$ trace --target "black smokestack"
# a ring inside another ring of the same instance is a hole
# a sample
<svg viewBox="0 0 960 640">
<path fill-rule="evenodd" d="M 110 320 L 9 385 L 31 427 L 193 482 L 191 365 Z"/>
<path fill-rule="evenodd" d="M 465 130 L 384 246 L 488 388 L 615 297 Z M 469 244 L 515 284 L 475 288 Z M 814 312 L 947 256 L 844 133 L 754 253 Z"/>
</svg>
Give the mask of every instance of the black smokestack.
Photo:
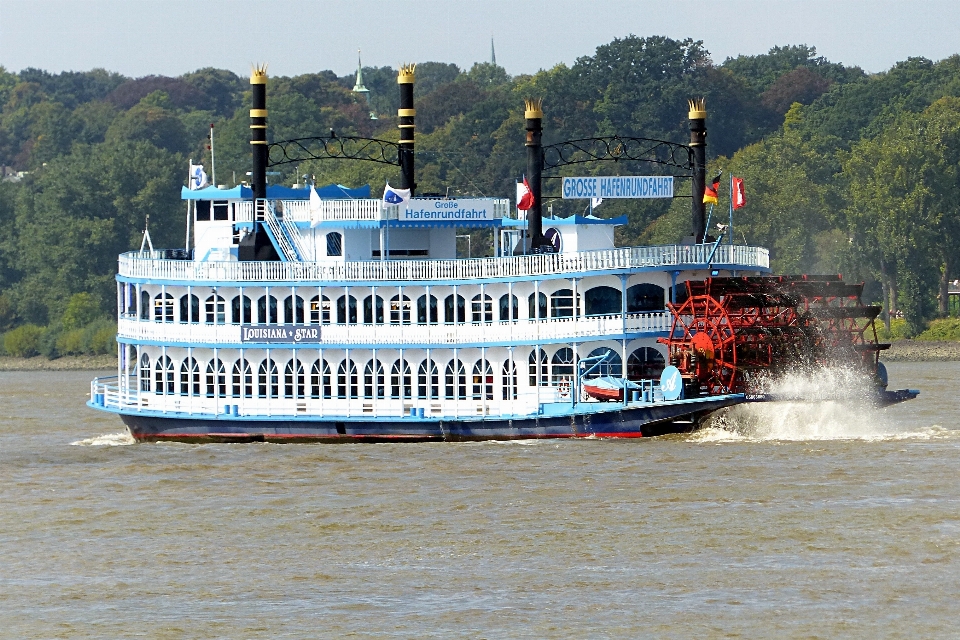
<svg viewBox="0 0 960 640">
<path fill-rule="evenodd" d="M 705 206 L 703 200 L 706 169 L 705 163 L 706 139 L 707 134 L 705 124 L 706 113 L 704 98 L 688 100 L 689 112 L 690 145 L 693 151 L 694 161 L 692 182 L 691 224 L 694 243 L 701 243 L 705 241 Z"/>
<path fill-rule="evenodd" d="M 542 137 L 542 99 L 525 99 L 525 109 L 527 164 L 527 178 L 534 200 L 533 206 L 527 211 L 527 218 L 532 253 L 546 253 L 554 251 L 552 244 L 544 238 L 542 231 L 542 190 L 541 179 L 543 164 Z"/>
<path fill-rule="evenodd" d="M 267 138 L 266 134 L 267 120 L 266 97 L 266 85 L 267 81 L 266 64 L 254 68 L 250 80 L 252 95 L 252 107 L 250 111 L 250 120 L 252 156 L 253 161 L 251 183 L 254 199 L 266 199 Z"/>
<path fill-rule="evenodd" d="M 401 172 L 401 180 L 400 189 L 410 189 L 412 196 L 415 192 L 416 186 L 415 178 L 414 147 L 415 117 L 414 96 L 415 65 L 401 65 L 397 80 L 400 93 L 400 105 L 398 112 L 400 134 L 399 139 L 400 148 L 399 157 Z"/>
</svg>

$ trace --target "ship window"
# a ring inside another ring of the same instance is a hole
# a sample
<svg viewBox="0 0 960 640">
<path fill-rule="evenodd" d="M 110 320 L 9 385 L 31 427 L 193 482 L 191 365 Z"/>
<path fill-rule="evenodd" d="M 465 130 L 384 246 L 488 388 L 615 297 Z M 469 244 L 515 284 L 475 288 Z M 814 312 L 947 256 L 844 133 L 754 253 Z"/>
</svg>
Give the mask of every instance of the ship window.
<svg viewBox="0 0 960 640">
<path fill-rule="evenodd" d="M 199 299 L 194 295 L 185 295 L 180 297 L 180 322 L 185 323 L 193 322 L 195 323 L 199 322 Z"/>
<path fill-rule="evenodd" d="M 379 296 L 368 296 L 364 299 L 363 308 L 363 322 L 366 324 L 384 324 L 384 310 L 383 299 Z"/>
<path fill-rule="evenodd" d="M 175 375 L 173 361 L 167 356 L 163 356 L 156 361 L 155 368 L 155 380 L 154 391 L 158 394 L 175 394 Z"/>
<path fill-rule="evenodd" d="M 252 315 L 251 302 L 250 298 L 245 295 L 242 298 L 242 316 L 241 313 L 241 296 L 235 296 L 232 300 L 232 322 L 235 324 L 248 324 L 252 323 Z"/>
<path fill-rule="evenodd" d="M 391 398 L 412 398 L 412 383 L 411 368 L 406 360 L 398 360 L 393 365 L 391 369 Z"/>
<path fill-rule="evenodd" d="M 609 286 L 599 286 L 587 290 L 584 295 L 585 315 L 589 316 L 604 315 L 613 315 L 620 314 L 622 310 L 622 298 L 619 290 Z"/>
<path fill-rule="evenodd" d="M 689 290 L 686 282 L 676 284 L 672 289 L 673 294 L 672 303 L 676 305 L 682 305 L 689 297 Z"/>
<path fill-rule="evenodd" d="M 311 369 L 311 398 L 317 399 L 322 397 L 328 399 L 332 397 L 331 373 L 329 365 L 326 361 L 316 360 Z"/>
<path fill-rule="evenodd" d="M 224 363 L 219 360 L 213 360 L 208 363 L 206 369 L 205 384 L 207 397 L 227 397 L 227 393 L 226 372 Z"/>
<path fill-rule="evenodd" d="M 277 398 L 279 394 L 279 375 L 276 363 L 271 359 L 261 361 L 258 371 L 258 396 L 262 398 Z"/>
<path fill-rule="evenodd" d="M 575 315 L 573 293 L 571 289 L 560 289 L 550 295 L 551 301 L 551 317 L 556 318 L 572 317 Z"/>
<path fill-rule="evenodd" d="M 647 283 L 642 283 L 627 288 L 627 313 L 638 313 L 662 311 L 665 307 L 664 302 L 664 289 L 658 285 Z M 685 285 L 681 285 L 686 291 Z"/>
<path fill-rule="evenodd" d="M 199 200 L 195 202 L 196 221 L 210 221 L 210 201 Z"/>
<path fill-rule="evenodd" d="M 272 296 L 261 296 L 258 301 L 258 311 L 257 320 L 259 324 L 278 324 L 277 299 Z"/>
<path fill-rule="evenodd" d="M 149 320 L 150 306 L 150 294 L 146 291 L 141 291 L 140 298 L 141 296 L 141 305 L 140 318 L 143 320 Z"/>
<path fill-rule="evenodd" d="M 326 255 L 330 257 L 337 257 L 342 256 L 342 235 L 338 232 L 333 232 L 326 235 Z"/>
<path fill-rule="evenodd" d="M 642 347 L 632 352 L 627 361 L 627 376 L 629 380 L 658 380 L 665 366 L 665 361 L 663 356 L 657 349 L 649 347 Z"/>
<path fill-rule="evenodd" d="M 431 360 L 426 360 L 420 364 L 418 371 L 418 398 L 425 399 L 435 399 L 439 398 L 439 374 L 437 366 L 435 362 Z"/>
<path fill-rule="evenodd" d="M 411 320 L 411 300 L 406 296 L 401 297 L 399 294 L 392 297 L 390 303 L 390 324 L 410 324 Z"/>
<path fill-rule="evenodd" d="M 156 295 L 154 302 L 154 320 L 157 322 L 174 322 L 174 298 L 170 293 Z"/>
<path fill-rule="evenodd" d="M 456 295 L 456 314 L 454 310 L 454 295 L 448 295 L 445 300 L 444 311 L 445 323 L 466 323 L 465 300 L 461 295 Z"/>
<path fill-rule="evenodd" d="M 181 366 L 180 375 L 180 393 L 183 395 L 200 395 L 201 391 L 201 383 L 199 366 L 195 360 L 191 357 L 184 361 Z"/>
<path fill-rule="evenodd" d="M 472 397 L 476 400 L 484 399 L 489 400 L 493 400 L 493 371 L 491 366 L 487 360 L 478 360 L 473 367 L 472 382 Z"/>
<path fill-rule="evenodd" d="M 304 324 L 304 300 L 299 296 L 287 296 L 284 301 L 284 323 L 289 324 Z"/>
<path fill-rule="evenodd" d="M 574 356 L 571 348 L 567 347 L 558 350 L 552 358 L 552 385 L 557 386 L 564 382 L 568 382 L 573 379 L 574 365 Z"/>
<path fill-rule="evenodd" d="M 472 309 L 472 322 L 476 323 L 493 321 L 493 302 L 491 297 L 487 295 L 480 296 L 479 294 L 472 299 L 471 311 Z"/>
<path fill-rule="evenodd" d="M 595 362 L 585 365 L 590 371 L 583 374 L 583 379 L 589 379 L 606 376 L 618 378 L 622 378 L 622 359 L 619 353 L 612 349 L 606 348 L 597 348 L 589 353 L 588 358 L 603 356 L 609 352 L 609 354 L 601 363 L 594 367 Z"/>
<path fill-rule="evenodd" d="M 213 220 L 229 220 L 229 205 L 227 201 L 213 201 Z"/>
<path fill-rule="evenodd" d="M 543 319 L 547 318 L 547 299 L 545 294 L 541 293 L 532 293 L 528 299 L 528 319 Z"/>
<path fill-rule="evenodd" d="M 292 360 L 285 365 L 284 382 L 284 398 L 304 398 L 305 386 L 305 378 L 303 365 L 297 360 Z"/>
<path fill-rule="evenodd" d="M 233 371 L 233 397 L 240 397 L 253 398 L 253 377 L 251 365 L 246 360 L 239 360 L 234 364 Z"/>
<path fill-rule="evenodd" d="M 518 383 L 516 365 L 511 359 L 504 362 L 502 374 L 502 395 L 504 400 L 517 399 L 517 387 Z"/>
<path fill-rule="evenodd" d="M 438 318 L 437 299 L 433 295 L 429 296 L 429 320 L 428 322 L 427 296 L 423 295 L 418 298 L 417 305 L 417 320 L 418 324 L 438 324 Z"/>
<path fill-rule="evenodd" d="M 150 391 L 151 369 L 150 360 L 148 354 L 143 354 L 140 360 L 139 385 L 140 391 Z"/>
<path fill-rule="evenodd" d="M 345 360 L 338 366 L 337 386 L 338 398 L 358 398 L 358 379 L 357 368 L 355 364 L 352 360 Z"/>
<path fill-rule="evenodd" d="M 499 321 L 509 321 L 518 319 L 518 300 L 515 295 L 505 294 L 499 298 Z"/>
<path fill-rule="evenodd" d="M 351 296 L 339 296 L 337 303 L 337 324 L 357 324 L 357 302 L 355 297 Z"/>
<path fill-rule="evenodd" d="M 225 299 L 218 295 L 212 295 L 205 300 L 205 321 L 209 324 L 225 324 Z"/>
<path fill-rule="evenodd" d="M 445 397 L 448 399 L 466 399 L 467 396 L 466 387 L 467 389 L 465 368 L 462 362 L 457 359 L 448 363 L 445 373 Z"/>
<path fill-rule="evenodd" d="M 322 324 L 329 324 L 331 320 L 331 301 L 324 295 L 322 299 L 318 296 L 314 296 L 310 302 L 310 324 L 320 324 L 322 319 Z"/>
<path fill-rule="evenodd" d="M 546 353 L 541 349 L 535 349 L 530 353 L 529 360 L 529 386 L 533 387 L 537 386 L 539 381 L 540 386 L 548 386 L 548 361 Z"/>
<path fill-rule="evenodd" d="M 385 398 L 385 374 L 383 366 L 379 360 L 370 360 L 366 365 L 364 371 L 364 398 Z"/>
</svg>

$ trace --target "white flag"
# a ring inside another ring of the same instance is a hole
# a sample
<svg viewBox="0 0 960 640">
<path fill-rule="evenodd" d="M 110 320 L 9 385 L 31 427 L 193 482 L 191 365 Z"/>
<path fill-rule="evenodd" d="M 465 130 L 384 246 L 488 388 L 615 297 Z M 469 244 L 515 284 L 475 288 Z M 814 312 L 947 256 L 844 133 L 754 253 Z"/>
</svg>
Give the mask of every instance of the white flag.
<svg viewBox="0 0 960 640">
<path fill-rule="evenodd" d="M 602 203 L 603 199 L 602 197 L 595 197 L 591 199 L 592 208 L 596 208 L 597 207 Z"/>
<path fill-rule="evenodd" d="M 208 179 L 202 164 L 198 165 L 190 164 L 189 179 L 189 190 L 196 190 L 208 186 Z"/>
<path fill-rule="evenodd" d="M 314 186 L 310 187 L 309 205 L 311 216 L 315 218 L 320 212 L 322 208 L 322 200 Z"/>
<path fill-rule="evenodd" d="M 410 189 L 398 189 L 391 187 L 387 182 L 383 195 L 383 200 L 384 206 L 393 206 L 402 205 L 410 200 L 411 196 L 411 192 Z"/>
</svg>

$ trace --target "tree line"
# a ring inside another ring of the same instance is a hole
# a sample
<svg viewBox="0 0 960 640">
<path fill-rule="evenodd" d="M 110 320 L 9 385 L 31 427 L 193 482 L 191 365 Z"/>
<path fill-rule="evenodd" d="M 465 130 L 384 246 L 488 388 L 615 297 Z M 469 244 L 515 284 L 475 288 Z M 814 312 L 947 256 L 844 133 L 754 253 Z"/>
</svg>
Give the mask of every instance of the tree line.
<svg viewBox="0 0 960 640">
<path fill-rule="evenodd" d="M 765 54 L 713 61 L 700 41 L 631 36 L 602 45 L 592 55 L 530 75 L 511 76 L 495 64 L 477 63 L 468 70 L 443 62 L 422 62 L 416 70 L 418 192 L 511 197 L 524 168 L 523 98 L 544 98 L 544 143 L 615 134 L 686 142 L 686 98 L 706 97 L 710 169 L 744 177 L 749 204 L 735 218 L 736 241 L 770 247 L 773 270 L 782 273 L 838 273 L 868 282 L 867 293 L 891 312 L 903 312 L 913 333 L 947 310 L 946 286 L 960 271 L 954 251 L 960 235 L 955 196 L 960 124 L 960 56 L 939 62 L 911 58 L 878 75 L 828 61 L 807 45 L 776 47 Z M 45 329 L 48 355 L 75 320 L 63 323 L 72 302 L 99 317 L 113 317 L 116 255 L 139 246 L 147 215 L 155 246 L 183 246 L 185 207 L 178 198 L 190 158 L 211 168 L 208 132 L 214 123 L 217 182 L 229 186 L 245 180 L 249 165 L 249 83 L 230 71 L 208 68 L 176 77 L 129 78 L 103 70 L 54 74 L 33 68 L 12 74 L 0 69 L 0 215 L 0 332 L 28 324 Z M 271 79 L 268 86 L 269 138 L 274 141 L 330 133 L 398 140 L 396 69 L 363 68 L 369 99 L 352 91 L 354 76 L 328 71 Z M 689 200 L 606 201 L 595 212 L 604 218 L 626 214 L 630 222 L 617 233 L 624 244 L 673 243 L 689 232 Z M 371 184 L 377 193 L 385 182 L 400 180 L 396 166 L 334 160 L 282 166 L 277 182 Z M 577 166 L 577 174 L 656 174 L 657 167 L 621 162 Z M 580 213 L 584 203 L 558 199 L 559 181 L 545 181 L 548 210 L 559 216 Z"/>
</svg>

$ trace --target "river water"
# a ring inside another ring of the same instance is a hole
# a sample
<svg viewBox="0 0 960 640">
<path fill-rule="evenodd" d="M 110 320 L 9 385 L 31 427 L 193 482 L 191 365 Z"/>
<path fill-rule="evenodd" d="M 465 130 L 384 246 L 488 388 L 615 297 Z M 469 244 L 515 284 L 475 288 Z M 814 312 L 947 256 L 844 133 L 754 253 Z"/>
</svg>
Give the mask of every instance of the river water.
<svg viewBox="0 0 960 640">
<path fill-rule="evenodd" d="M 960 413 L 955 391 L 960 363 L 895 363 L 890 366 L 891 388 L 921 388 L 920 399 L 881 411 L 824 403 L 754 406 L 725 416 L 717 426 L 689 435 L 626 441 L 324 445 L 238 445 L 130 444 L 119 419 L 84 408 L 90 373 L 58 372 L 0 373 L 0 638 L 249 638 L 362 637 L 426 638 L 845 637 L 957 637 L 960 566 Z"/>
</svg>

